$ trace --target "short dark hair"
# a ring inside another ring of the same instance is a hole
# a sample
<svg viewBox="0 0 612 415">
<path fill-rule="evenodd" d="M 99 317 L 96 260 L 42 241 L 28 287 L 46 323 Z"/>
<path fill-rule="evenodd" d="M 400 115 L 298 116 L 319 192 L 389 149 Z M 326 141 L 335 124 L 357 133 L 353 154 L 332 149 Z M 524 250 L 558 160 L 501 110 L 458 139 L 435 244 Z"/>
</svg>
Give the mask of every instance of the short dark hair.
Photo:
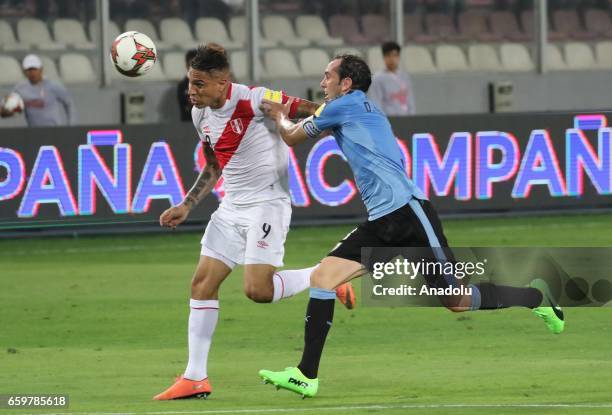
<svg viewBox="0 0 612 415">
<path fill-rule="evenodd" d="M 393 41 L 388 41 L 383 43 L 381 48 L 383 56 L 386 55 L 391 52 L 396 51 L 400 54 L 401 49 L 400 45 L 397 43 Z"/>
<path fill-rule="evenodd" d="M 196 49 L 191 49 L 187 51 L 185 55 L 185 61 L 188 67 L 189 65 L 190 67 L 191 62 L 196 55 L 197 53 Z"/>
<path fill-rule="evenodd" d="M 338 70 L 340 80 L 347 78 L 351 78 L 353 89 L 367 92 L 372 82 L 370 69 L 365 61 L 359 56 L 348 54 L 334 56 L 334 60 L 339 59 L 341 60 Z"/>
<path fill-rule="evenodd" d="M 191 68 L 204 72 L 224 71 L 229 69 L 229 63 L 225 49 L 221 46 L 215 43 L 209 43 L 205 45 L 199 45 L 196 51 L 196 53 L 191 62 Z"/>
</svg>

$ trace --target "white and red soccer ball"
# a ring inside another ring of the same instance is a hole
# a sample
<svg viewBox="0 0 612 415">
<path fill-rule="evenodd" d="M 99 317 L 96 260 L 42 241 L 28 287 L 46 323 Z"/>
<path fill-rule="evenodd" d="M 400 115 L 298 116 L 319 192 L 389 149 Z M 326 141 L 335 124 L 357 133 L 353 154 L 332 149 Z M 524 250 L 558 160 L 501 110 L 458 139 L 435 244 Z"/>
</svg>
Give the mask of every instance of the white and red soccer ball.
<svg viewBox="0 0 612 415">
<path fill-rule="evenodd" d="M 138 77 L 143 75 L 153 67 L 157 59 L 157 53 L 155 43 L 146 35 L 136 31 L 131 31 L 120 34 L 112 43 L 110 57 L 117 71 L 123 75 L 130 77 Z"/>
<path fill-rule="evenodd" d="M 21 96 L 14 92 L 12 92 L 4 98 L 0 104 L 4 110 L 8 111 L 9 113 L 22 112 L 25 107 L 24 102 Z"/>
</svg>

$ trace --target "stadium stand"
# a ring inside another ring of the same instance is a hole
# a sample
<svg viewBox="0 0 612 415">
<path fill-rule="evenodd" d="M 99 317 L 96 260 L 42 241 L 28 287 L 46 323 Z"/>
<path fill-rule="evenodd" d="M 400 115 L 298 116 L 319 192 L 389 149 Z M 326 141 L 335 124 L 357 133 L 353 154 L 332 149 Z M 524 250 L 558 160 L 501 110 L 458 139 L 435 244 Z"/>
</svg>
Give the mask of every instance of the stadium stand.
<svg viewBox="0 0 612 415">
<path fill-rule="evenodd" d="M 306 39 L 317 45 L 324 46 L 339 46 L 344 43 L 342 38 L 338 37 L 331 37 L 324 22 L 319 16 L 313 15 L 302 15 L 297 17 L 295 22 L 297 35 L 298 37 Z"/>
<path fill-rule="evenodd" d="M 435 38 L 425 33 L 421 16 L 417 14 L 406 14 L 403 19 L 404 31 L 404 39 L 405 43 L 413 42 L 422 43 L 429 43 L 434 42 Z"/>
<path fill-rule="evenodd" d="M 575 70 L 589 70 L 598 69 L 592 49 L 588 44 L 580 42 L 569 42 L 564 45 L 564 53 L 568 69 Z"/>
<path fill-rule="evenodd" d="M 602 69 L 612 69 L 612 41 L 603 41 L 597 43 L 595 47 L 596 53 L 597 62 L 598 66 Z"/>
<path fill-rule="evenodd" d="M 361 20 L 361 26 L 363 29 L 363 34 L 369 44 L 376 44 L 381 43 L 384 41 L 390 40 L 391 36 L 389 28 L 390 27 L 388 21 L 384 16 L 375 14 L 365 14 Z"/>
<path fill-rule="evenodd" d="M 75 49 L 92 50 L 96 47 L 95 43 L 88 40 L 85 31 L 81 22 L 75 19 L 60 18 L 55 20 L 53 23 L 53 29 L 54 37 L 57 42 L 65 44 Z"/>
<path fill-rule="evenodd" d="M 366 37 L 359 30 L 356 19 L 349 15 L 335 14 L 330 17 L 329 21 L 330 35 L 334 37 L 339 37 L 343 38 L 346 44 L 355 45 L 363 45 L 368 42 Z"/>
<path fill-rule="evenodd" d="M 588 9 L 585 11 L 584 18 L 586 27 L 598 38 L 612 38 L 612 22 L 609 14 L 607 11 L 599 9 Z"/>
<path fill-rule="evenodd" d="M 49 51 L 56 50 L 62 50 L 66 48 L 67 45 L 52 41 L 48 26 L 41 19 L 31 18 L 27 17 L 19 20 L 17 24 L 17 32 L 20 42 L 29 48 Z"/>
<path fill-rule="evenodd" d="M 247 52 L 243 50 L 238 50 L 230 53 L 230 62 L 233 74 L 236 79 L 241 82 L 248 79 L 248 59 Z M 262 63 L 260 58 L 258 56 L 257 60 L 262 73 L 266 74 L 265 68 Z"/>
<path fill-rule="evenodd" d="M 557 10 L 553 12 L 552 17 L 554 27 L 557 32 L 561 33 L 564 39 L 590 40 L 596 37 L 596 34 L 584 29 L 581 25 L 577 10 L 569 9 L 565 10 Z"/>
<path fill-rule="evenodd" d="M 427 33 L 435 37 L 439 41 L 458 42 L 467 40 L 466 36 L 457 32 L 451 15 L 443 13 L 430 13 L 425 16 L 425 22 Z"/>
<path fill-rule="evenodd" d="M 196 19 L 195 28 L 196 37 L 199 42 L 215 42 L 221 44 L 227 49 L 235 49 L 244 47 L 244 41 L 232 40 L 229 35 L 225 26 L 222 21 L 216 18 L 206 17 Z"/>
<path fill-rule="evenodd" d="M 474 70 L 481 71 L 501 71 L 503 68 L 497 54 L 496 50 L 491 45 L 483 44 L 473 44 L 468 47 L 468 54 L 470 67 Z"/>
<path fill-rule="evenodd" d="M 401 52 L 401 60 L 403 68 L 410 73 L 433 73 L 437 71 L 430 53 L 428 49 L 422 46 L 405 46 Z"/>
<path fill-rule="evenodd" d="M 520 19 L 523 30 L 530 37 L 528 38 L 533 38 L 535 31 L 534 12 L 531 10 L 523 10 L 520 15 Z M 565 40 L 567 37 L 566 33 L 557 31 L 549 24 L 547 36 L 550 41 L 558 41 Z"/>
<path fill-rule="evenodd" d="M 405 45 L 402 52 L 402 66 L 412 73 L 434 73 L 472 70 L 494 72 L 498 71 L 519 72 L 533 71 L 535 66 L 528 47 L 522 44 L 533 37 L 533 9 L 517 10 L 519 20 L 511 9 L 494 9 L 490 1 L 470 1 L 457 14 L 451 9 L 415 8 L 403 16 Z M 366 56 L 374 72 L 384 67 L 379 44 L 391 37 L 389 20 L 382 10 L 373 7 L 359 19 L 341 8 L 329 18 L 328 25 L 319 15 L 282 11 L 261 15 L 261 37 L 262 57 L 270 72 L 262 74 L 268 79 L 277 78 L 318 77 L 330 57 L 346 52 Z M 50 51 L 51 55 L 43 55 L 46 76 L 52 79 L 62 79 L 67 83 L 94 82 L 97 78 L 90 56 L 66 53 L 72 49 L 87 51 L 96 48 L 98 21 L 89 21 L 86 32 L 78 19 L 56 18 L 47 23 L 40 19 L 25 17 L 14 20 L 17 37 L 10 20 L 0 20 L 0 48 L 19 61 L 27 49 Z M 152 20 L 134 16 L 125 16 L 124 30 L 138 30 L 150 36 L 160 50 L 165 50 L 154 70 L 143 81 L 179 80 L 185 75 L 183 51 L 192 48 L 200 42 L 216 41 L 228 49 L 233 60 L 245 64 L 233 65 L 234 74 L 240 79 L 247 79 L 246 53 L 243 49 L 246 45 L 247 31 L 246 16 L 238 15 L 230 18 L 227 27 L 220 18 L 205 16 L 193 20 L 193 29 L 180 17 L 162 18 L 157 29 Z M 584 26 L 578 10 L 565 8 L 550 10 L 549 41 L 565 40 L 569 43 L 548 46 L 546 53 L 548 70 L 600 70 L 612 68 L 610 41 L 591 44 L 574 41 L 612 38 L 612 22 L 606 9 L 584 8 Z M 118 25 L 110 21 L 109 38 L 114 39 L 120 32 Z M 83 62 L 84 70 L 71 75 L 69 66 Z M 459 48 L 451 44 L 464 41 L 469 42 Z M 15 77 L 9 65 L 7 78 Z M 113 79 L 126 80 L 113 72 Z M 417 46 L 435 42 L 431 47 Z"/>
<path fill-rule="evenodd" d="M 304 47 L 310 45 L 310 40 L 308 39 L 297 37 L 290 21 L 288 17 L 280 15 L 270 15 L 263 17 L 262 21 L 263 25 L 263 33 L 266 38 L 289 47 Z"/>
<path fill-rule="evenodd" d="M 310 76 L 317 77 L 322 76 L 323 70 L 331 59 L 325 50 L 316 48 L 307 48 L 300 51 L 299 55 L 299 59 L 301 70 L 304 76 Z"/>
<path fill-rule="evenodd" d="M 363 57 L 363 53 L 360 49 L 351 47 L 341 47 L 336 49 L 335 48 L 333 56 L 335 56 L 345 54 L 352 54 L 354 55 Z"/>
<path fill-rule="evenodd" d="M 198 42 L 194 38 L 190 28 L 186 22 L 179 18 L 163 18 L 160 23 L 160 35 L 163 42 L 172 47 L 188 50 L 196 47 Z"/>
<path fill-rule="evenodd" d="M 302 76 L 301 70 L 299 68 L 295 58 L 291 52 L 285 49 L 270 49 L 265 51 L 264 56 L 264 63 L 267 70 L 265 74 L 266 77 L 271 79 L 278 78 L 298 78 Z"/>
<path fill-rule="evenodd" d="M 487 16 L 484 12 L 475 10 L 469 10 L 460 14 L 458 18 L 458 28 L 460 33 L 465 36 L 468 40 L 486 42 L 499 41 L 503 38 L 501 34 L 491 32 L 488 27 Z"/>
<path fill-rule="evenodd" d="M 68 84 L 89 83 L 96 82 L 97 77 L 92 65 L 88 57 L 82 54 L 74 53 L 68 53 L 60 56 L 59 61 L 59 66 L 63 82 Z"/>
<path fill-rule="evenodd" d="M 136 9 L 112 10 L 107 43 L 126 30 L 135 29 L 150 35 L 158 48 L 158 60 L 152 72 L 134 80 L 120 75 L 107 59 L 103 59 L 112 80 L 109 90 L 120 91 L 126 88 L 141 88 L 144 83 L 151 82 L 155 97 L 185 75 L 184 52 L 198 43 L 212 41 L 222 44 L 228 50 L 235 79 L 250 84 L 290 85 L 297 95 L 312 87 L 331 57 L 346 52 L 365 57 L 374 72 L 384 67 L 380 46 L 382 40 L 392 38 L 392 19 L 388 2 L 329 2 L 313 0 L 309 7 L 284 8 L 283 0 L 277 0 L 273 8 L 261 2 L 259 31 L 263 36 L 259 40 L 260 82 L 251 81 L 247 55 L 248 26 L 244 8 L 234 8 L 226 16 L 205 12 L 199 7 L 178 13 L 156 13 Z M 499 78 L 498 72 L 511 82 L 537 82 L 545 76 L 534 72 L 536 68 L 533 7 L 525 0 L 464 0 L 446 8 L 450 2 L 435 0 L 414 0 L 414 4 L 404 3 L 404 37 L 400 66 L 415 76 L 417 88 L 430 88 L 435 79 L 448 80 L 460 79 L 473 84 L 473 91 L 480 91 L 477 79 Z M 86 98 L 85 85 L 96 85 L 100 77 L 98 65 L 99 55 L 98 23 L 90 11 L 80 15 L 52 12 L 46 14 L 30 13 L 0 18 L 0 52 L 3 56 L 0 83 L 6 93 L 16 81 L 24 79 L 20 63 L 26 53 L 36 53 L 42 58 L 47 78 L 60 80 L 67 84 L 80 84 L 77 93 Z M 550 77 L 556 83 L 559 79 L 585 76 L 584 71 L 592 71 L 588 77 L 605 79 L 612 70 L 612 24 L 610 3 L 577 0 L 578 7 L 570 7 L 569 2 L 550 0 L 546 71 L 563 71 Z M 428 111 L 454 110 L 451 101 L 436 99 L 425 104 Z M 479 108 L 480 100 L 471 110 Z"/>
<path fill-rule="evenodd" d="M 25 50 L 29 47 L 17 41 L 13 29 L 7 20 L 0 20 L 0 49 L 8 52 Z"/>
<path fill-rule="evenodd" d="M 568 69 L 567 65 L 564 60 L 562 54 L 560 50 L 557 46 L 552 44 L 547 44 L 545 50 L 546 68 L 550 70 L 566 70 Z"/>
<path fill-rule="evenodd" d="M 51 58 L 45 55 L 40 55 L 41 60 L 43 65 L 44 77 L 51 80 L 56 80 L 54 81 L 60 80 L 60 76 L 55 61 Z"/>
<path fill-rule="evenodd" d="M 374 73 L 384 68 L 384 62 L 380 46 L 373 46 L 367 49 L 366 58 L 372 72 Z"/>
<path fill-rule="evenodd" d="M 462 50 L 458 46 L 447 44 L 440 44 L 436 46 L 435 53 L 435 59 L 437 67 L 440 71 L 467 71 L 469 68 L 466 58 Z"/>
<path fill-rule="evenodd" d="M 516 72 L 525 72 L 534 70 L 534 64 L 527 47 L 519 43 L 504 43 L 500 45 L 500 58 L 502 66 L 505 71 Z"/>
<path fill-rule="evenodd" d="M 118 25 L 113 21 L 109 21 L 108 28 L 108 39 L 113 40 L 121 34 Z M 89 34 L 92 41 L 96 42 L 98 38 L 98 22 L 95 20 L 91 20 L 88 25 L 89 29 Z"/>
<path fill-rule="evenodd" d="M 523 42 L 528 41 L 532 38 L 530 35 L 521 31 L 515 16 L 511 11 L 495 11 L 490 14 L 489 21 L 493 33 L 499 36 L 503 39 L 514 42 Z"/>
<path fill-rule="evenodd" d="M 0 85 L 12 85 L 25 78 L 23 78 L 21 67 L 18 61 L 12 56 L 0 55 L 0 67 L 3 69 L 0 72 Z"/>
<path fill-rule="evenodd" d="M 235 16 L 230 19 L 229 26 L 229 30 L 233 41 L 238 43 L 239 47 L 246 47 L 246 42 L 247 24 L 245 16 Z M 264 48 L 274 47 L 278 46 L 278 42 L 265 38 L 262 34 L 260 29 L 260 46 Z M 222 30 L 219 27 L 218 30 Z"/>
<path fill-rule="evenodd" d="M 184 78 L 187 72 L 185 62 L 185 53 L 181 52 L 168 52 L 163 55 L 162 60 L 164 71 L 168 80 L 175 81 L 180 80 Z"/>
</svg>

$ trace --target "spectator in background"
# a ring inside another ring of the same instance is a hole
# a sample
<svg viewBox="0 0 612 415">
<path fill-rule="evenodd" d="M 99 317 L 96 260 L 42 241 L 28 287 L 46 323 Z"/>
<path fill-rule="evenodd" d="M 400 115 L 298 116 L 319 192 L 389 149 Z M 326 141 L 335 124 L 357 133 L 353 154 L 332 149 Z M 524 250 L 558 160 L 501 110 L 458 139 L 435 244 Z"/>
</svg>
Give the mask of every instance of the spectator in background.
<svg viewBox="0 0 612 415">
<path fill-rule="evenodd" d="M 22 63 L 23 70 L 27 80 L 20 82 L 14 87 L 12 92 L 19 94 L 23 99 L 25 106 L 25 115 L 28 126 L 34 127 L 43 126 L 48 126 L 73 125 L 75 121 L 75 109 L 71 98 L 64 86 L 58 82 L 49 80 L 43 78 L 43 69 L 41 60 L 37 55 L 31 54 L 25 57 Z M 3 108 L 0 113 L 0 116 L 5 117 L 14 115 L 14 112 L 8 112 Z M 64 111 L 59 110 L 61 106 Z"/>
<path fill-rule="evenodd" d="M 385 68 L 374 75 L 369 92 L 369 98 L 388 116 L 394 116 L 411 115 L 415 114 L 415 105 L 412 84 L 409 74 L 399 68 L 401 47 L 395 42 L 390 41 L 382 44 L 382 51 Z"/>
<path fill-rule="evenodd" d="M 180 111 L 181 121 L 192 121 L 191 113 L 192 105 L 189 99 L 188 95 L 189 83 L 188 78 L 186 75 L 179 83 L 177 86 L 177 94 Z M 197 53 L 195 49 L 192 49 L 187 52 L 185 56 L 186 70 L 188 71 L 190 67 L 192 60 Z"/>
</svg>

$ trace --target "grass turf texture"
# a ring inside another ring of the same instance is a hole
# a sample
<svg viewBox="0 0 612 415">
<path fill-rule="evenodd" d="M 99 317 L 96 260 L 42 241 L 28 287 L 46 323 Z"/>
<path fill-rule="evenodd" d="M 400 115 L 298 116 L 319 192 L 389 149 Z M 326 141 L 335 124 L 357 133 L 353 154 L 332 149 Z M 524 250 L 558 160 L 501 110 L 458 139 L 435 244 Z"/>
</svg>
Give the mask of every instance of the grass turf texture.
<svg viewBox="0 0 612 415">
<path fill-rule="evenodd" d="M 261 368 L 280 369 L 298 362 L 303 342 L 303 318 L 307 293 L 271 306 L 251 303 L 242 293 L 242 273 L 239 269 L 226 280 L 221 292 L 221 313 L 210 356 L 209 372 L 214 393 L 208 401 L 153 402 L 150 398 L 170 385 L 175 375 L 183 372 L 187 358 L 186 335 L 190 278 L 198 257 L 200 235 L 167 233 L 159 235 L 18 240 L 0 240 L 0 393 L 69 393 L 71 408 L 52 410 L 4 410 L 8 413 L 77 412 L 171 412 L 257 410 L 308 410 L 294 413 L 475 414 L 599 414 L 612 413 L 612 324 L 611 308 L 568 308 L 566 332 L 560 336 L 549 335 L 542 322 L 525 309 L 455 314 L 442 309 L 416 308 L 359 308 L 351 312 L 337 306 L 334 324 L 321 365 L 319 394 L 315 399 L 303 401 L 296 395 L 261 384 L 256 372 Z M 445 230 L 452 246 L 612 246 L 612 217 L 602 215 L 445 221 Z M 351 227 L 294 228 L 288 236 L 285 263 L 290 268 L 310 266 L 322 257 Z M 609 405 L 600 408 L 511 406 L 537 404 L 585 404 Z M 448 404 L 475 405 L 466 407 L 436 406 Z M 477 407 L 483 404 L 502 405 L 498 407 Z"/>
</svg>

